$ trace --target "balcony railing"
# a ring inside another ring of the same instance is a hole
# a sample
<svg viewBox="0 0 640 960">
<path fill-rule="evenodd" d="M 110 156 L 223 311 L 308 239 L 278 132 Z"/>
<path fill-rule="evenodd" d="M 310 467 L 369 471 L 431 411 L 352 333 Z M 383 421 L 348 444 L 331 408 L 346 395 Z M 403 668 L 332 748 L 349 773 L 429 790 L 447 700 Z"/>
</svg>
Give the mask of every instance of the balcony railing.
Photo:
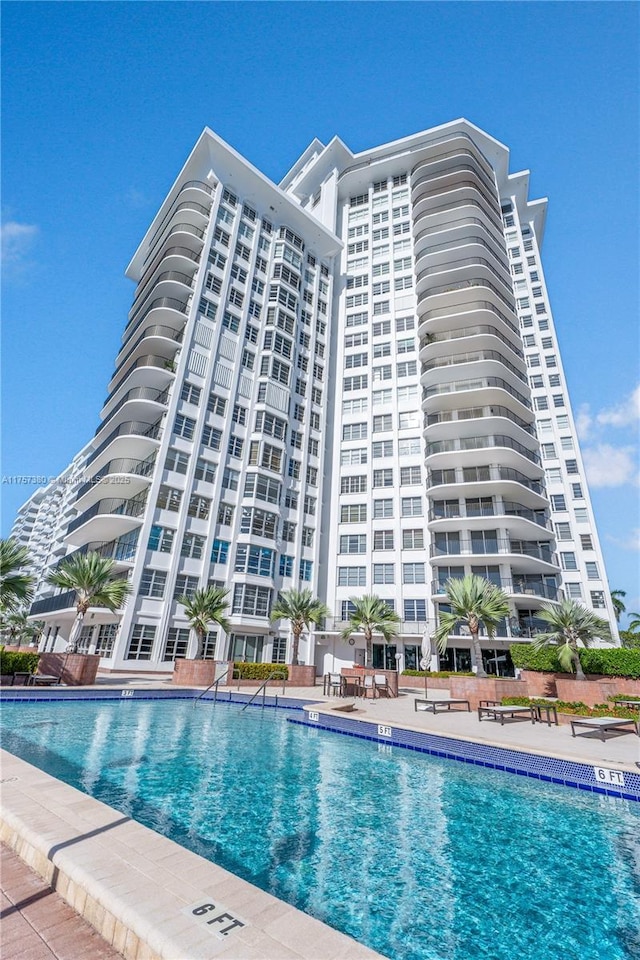
<svg viewBox="0 0 640 960">
<path fill-rule="evenodd" d="M 489 281 L 480 277 L 448 284 L 447 283 L 429 288 L 418 296 L 418 306 L 428 298 L 439 295 L 443 293 L 454 292 L 465 289 L 474 288 L 483 288 L 488 289 L 511 310 L 515 310 L 515 302 L 507 298 Z M 420 317 L 419 322 L 422 322 Z"/>
<path fill-rule="evenodd" d="M 420 350 L 433 344 L 482 335 L 486 334 L 497 338 L 503 343 L 521 359 L 524 361 L 524 354 L 518 348 L 493 326 L 489 325 L 477 325 L 470 327 L 457 329 L 441 333 L 431 334 L 427 334 L 419 340 L 419 346 Z"/>
<path fill-rule="evenodd" d="M 67 591 L 67 592 L 48 597 L 40 600 L 36 600 L 31 606 L 29 613 L 30 616 L 39 615 L 69 608 L 75 607 L 77 595 L 76 591 Z"/>
<path fill-rule="evenodd" d="M 155 277 L 153 287 L 154 288 L 162 282 L 169 281 L 173 281 L 193 289 L 194 284 L 194 277 L 188 275 L 176 270 L 167 270 Z M 142 288 L 136 296 L 133 302 L 132 307 L 129 313 L 129 321 L 134 316 L 138 309 L 142 304 Z"/>
<path fill-rule="evenodd" d="M 97 458 L 104 449 L 118 437 L 127 435 L 134 436 L 138 436 L 154 440 L 159 438 L 161 431 L 162 419 L 153 424 L 135 421 L 131 421 L 120 424 L 100 445 L 91 455 L 87 461 L 87 467 Z"/>
<path fill-rule="evenodd" d="M 485 361 L 487 360 L 496 361 L 511 371 L 521 382 L 528 383 L 526 374 L 509 362 L 500 352 L 492 350 L 480 350 L 461 354 L 457 354 L 452 356 L 440 357 L 422 364 L 422 373 L 428 372 L 432 370 L 458 365 Z"/>
<path fill-rule="evenodd" d="M 133 541 L 128 533 L 126 537 L 106 542 L 100 541 L 86 544 L 67 554 L 55 565 L 56 569 L 72 558 L 90 553 L 96 553 L 101 557 L 114 560 L 118 562 L 129 562 L 134 560 L 138 544 L 137 535 L 139 531 L 135 530 L 136 537 Z"/>
<path fill-rule="evenodd" d="M 428 196 L 441 193 L 443 185 L 436 181 L 447 178 L 451 180 L 448 189 L 454 189 L 460 186 L 460 182 L 451 182 L 452 177 L 459 173 L 471 172 L 489 192 L 495 191 L 495 182 L 485 174 L 481 166 L 470 154 L 470 159 L 474 160 L 474 165 L 463 162 L 456 162 L 440 168 L 429 173 L 412 182 L 411 187 L 413 204 L 416 204 Z M 433 185 L 433 189 L 427 191 L 423 188 L 429 183 Z M 462 183 L 473 183 L 473 181 L 462 181 Z M 434 165 L 440 162 L 439 158 Z"/>
<path fill-rule="evenodd" d="M 129 322 L 125 330 L 123 347 L 144 321 L 148 314 L 153 310 L 164 307 L 172 309 L 186 316 L 189 302 L 166 296 L 153 300 L 144 310 L 145 304 L 142 304 L 139 309 Z M 138 318 L 139 311 L 143 311 L 139 317 Z"/>
<path fill-rule="evenodd" d="M 128 367 L 124 375 L 120 377 L 115 385 L 105 399 L 103 406 L 108 404 L 128 378 L 135 370 L 145 367 L 151 367 L 175 373 L 176 360 L 165 357 L 160 357 L 152 355 L 145 355 Z"/>
<path fill-rule="evenodd" d="M 500 405 L 448 411 L 442 411 L 441 413 L 428 415 L 425 419 L 425 427 L 431 426 L 443 423 L 460 422 L 466 422 L 470 420 L 497 417 L 508 419 L 532 436 L 537 438 L 534 426 L 516 415 L 508 408 Z"/>
<path fill-rule="evenodd" d="M 169 220 L 179 212 L 183 210 L 193 211 L 199 213 L 203 216 L 208 218 L 211 207 L 206 207 L 194 201 L 184 201 L 177 203 L 177 197 L 176 200 L 163 219 L 160 225 L 155 232 L 149 242 L 149 252 L 155 247 L 156 240 L 165 228 Z"/>
<path fill-rule="evenodd" d="M 197 265 L 200 260 L 200 255 L 196 253 L 189 248 L 178 245 L 163 249 L 158 254 L 152 264 L 146 267 L 138 283 L 134 303 L 141 300 L 143 295 L 146 296 L 146 290 L 154 279 L 155 271 L 162 262 L 172 256 L 179 256 L 190 260 Z"/>
<path fill-rule="evenodd" d="M 507 275 L 510 275 L 509 266 L 505 258 L 504 252 L 496 243 L 495 247 L 490 244 L 483 238 L 476 235 L 467 233 L 455 239 L 451 239 L 425 248 L 417 255 L 416 262 L 440 252 L 447 251 L 453 252 L 461 247 L 471 245 L 479 245 L 484 247 L 500 264 L 505 270 Z M 480 223 L 476 218 L 466 218 L 460 222 L 469 227 L 471 222 Z M 492 235 L 487 232 L 487 237 Z"/>
<path fill-rule="evenodd" d="M 527 508 L 519 504 L 508 505 L 504 504 L 497 504 L 475 507 L 447 504 L 441 507 L 433 507 L 429 512 L 429 521 L 435 521 L 447 519 L 462 519 L 466 518 L 473 519 L 480 517 L 512 517 L 525 519 L 552 532 L 552 526 L 550 520 L 544 511 Z"/>
<path fill-rule="evenodd" d="M 505 435 L 489 435 L 436 441 L 427 443 L 425 452 L 427 457 L 441 453 L 460 451 L 466 451 L 479 449 L 504 447 L 512 449 L 537 465 L 541 463 L 540 457 L 537 453 Z"/>
<path fill-rule="evenodd" d="M 142 497 L 136 497 L 129 499 L 108 498 L 97 502 L 72 521 L 68 527 L 67 534 L 71 533 L 94 517 L 100 515 L 123 516 L 138 518 L 143 514 L 146 506 L 146 494 Z"/>
<path fill-rule="evenodd" d="M 524 579 L 513 579 L 498 577 L 491 577 L 489 581 L 509 594 L 516 594 L 534 596 L 544 599 L 556 601 L 562 599 L 562 591 L 555 585 L 546 584 Z M 446 580 L 432 580 L 431 585 L 431 594 L 436 595 L 444 595 L 446 591 Z"/>
<path fill-rule="evenodd" d="M 511 554 L 531 557 L 550 564 L 555 563 L 555 555 L 548 542 L 536 542 L 516 541 L 497 537 L 490 539 L 486 537 L 476 540 L 463 538 L 453 539 L 449 538 L 442 545 L 434 542 L 430 545 L 429 554 L 431 558 L 447 556 Z"/>
<path fill-rule="evenodd" d="M 103 479 L 108 475 L 117 474 L 127 474 L 148 477 L 152 474 L 155 461 L 155 452 L 154 455 L 144 460 L 125 458 L 114 459 L 101 468 L 97 474 L 79 488 L 76 499 L 78 500 Z"/>
<path fill-rule="evenodd" d="M 450 261 L 425 268 L 421 272 L 417 274 L 416 283 L 418 283 L 426 277 L 461 269 L 472 266 L 481 266 L 489 270 L 506 289 L 509 294 L 513 294 L 510 280 L 510 276 L 507 271 L 508 282 L 495 268 L 489 261 L 482 257 L 470 257 L 454 261 Z"/>
<path fill-rule="evenodd" d="M 468 302 L 462 305 L 456 316 L 463 316 L 468 313 L 478 310 L 485 310 L 490 312 L 500 319 L 519 336 L 520 334 L 518 326 L 493 304 L 487 301 L 480 300 L 473 302 Z M 421 325 L 434 319 L 445 317 L 449 319 L 453 316 L 452 309 L 448 307 L 430 310 L 424 313 L 419 319 L 419 324 Z M 446 340 L 446 334 L 435 334 L 436 337 L 441 336 Z"/>
<path fill-rule="evenodd" d="M 150 387 L 137 387 L 131 389 L 125 393 L 113 410 L 108 414 L 97 428 L 95 432 L 94 436 L 98 434 L 104 427 L 120 410 L 125 403 L 134 400 L 149 400 L 166 406 L 169 396 L 169 387 L 162 390 Z"/>
<path fill-rule="evenodd" d="M 508 383 L 501 378 L 491 377 L 480 378 L 456 381 L 431 386 L 423 389 L 422 397 L 423 401 L 437 395 L 491 388 L 495 387 L 504 390 L 516 399 L 524 406 L 531 410 L 530 401 L 526 396 L 518 392 Z"/>
<path fill-rule="evenodd" d="M 444 485 L 473 484 L 471 483 L 506 481 L 516 482 L 542 496 L 546 495 L 542 481 L 531 479 L 516 469 L 497 465 L 483 465 L 478 467 L 464 468 L 453 468 L 441 470 L 429 470 L 427 474 L 427 488 Z"/>
</svg>

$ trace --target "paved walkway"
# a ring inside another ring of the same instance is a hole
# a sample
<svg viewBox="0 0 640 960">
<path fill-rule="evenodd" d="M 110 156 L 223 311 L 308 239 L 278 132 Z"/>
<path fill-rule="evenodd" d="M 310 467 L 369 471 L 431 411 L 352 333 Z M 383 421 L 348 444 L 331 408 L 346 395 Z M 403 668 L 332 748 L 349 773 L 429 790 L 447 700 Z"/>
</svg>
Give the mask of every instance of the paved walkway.
<svg viewBox="0 0 640 960">
<path fill-rule="evenodd" d="M 0 913 L 1 927 L 0 944 L 2 960 L 122 960 L 122 955 L 118 953 L 82 919 L 34 872 L 12 851 L 2 843 L 0 847 Z"/>
</svg>

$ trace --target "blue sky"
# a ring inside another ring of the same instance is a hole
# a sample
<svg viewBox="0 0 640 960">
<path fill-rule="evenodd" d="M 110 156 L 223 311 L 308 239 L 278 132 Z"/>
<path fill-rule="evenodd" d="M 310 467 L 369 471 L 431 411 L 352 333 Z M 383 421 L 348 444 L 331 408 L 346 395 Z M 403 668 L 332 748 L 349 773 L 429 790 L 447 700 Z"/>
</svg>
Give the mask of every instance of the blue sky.
<svg viewBox="0 0 640 960">
<path fill-rule="evenodd" d="M 543 259 L 574 410 L 579 417 L 596 513 L 611 585 L 626 590 L 629 609 L 640 609 L 638 487 L 638 169 L 638 5 L 631 3 L 384 3 L 4 2 L 3 7 L 3 477 L 57 474 L 94 432 L 133 291 L 122 271 L 202 128 L 208 125 L 277 182 L 312 138 L 339 135 L 356 151 L 465 115 L 511 148 L 511 170 L 531 169 L 531 196 L 551 199 Z M 2 535 L 34 486 L 2 482 Z"/>
</svg>

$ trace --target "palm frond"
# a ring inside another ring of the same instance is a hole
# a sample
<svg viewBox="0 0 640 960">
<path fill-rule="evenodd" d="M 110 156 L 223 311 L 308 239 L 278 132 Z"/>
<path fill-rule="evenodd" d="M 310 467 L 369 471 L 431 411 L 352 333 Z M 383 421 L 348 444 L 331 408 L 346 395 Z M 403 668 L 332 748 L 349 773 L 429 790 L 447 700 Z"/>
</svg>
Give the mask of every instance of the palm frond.
<svg viewBox="0 0 640 960">
<path fill-rule="evenodd" d="M 33 577 L 29 574 L 20 570 L 28 563 L 29 557 L 27 549 L 11 539 L 2 539 L 0 543 L 0 609 L 8 611 L 16 610 L 30 601 L 33 590 Z"/>
<path fill-rule="evenodd" d="M 388 644 L 398 636 L 398 626 L 402 620 L 398 614 L 387 605 L 385 601 L 376 595 L 364 595 L 350 598 L 353 609 L 349 616 L 348 626 L 342 631 L 342 639 L 348 639 L 354 633 L 379 633 Z"/>
<path fill-rule="evenodd" d="M 122 578 L 114 577 L 114 560 L 102 557 L 93 551 L 83 555 L 76 555 L 62 561 L 58 567 L 49 574 L 47 580 L 50 584 L 69 591 L 75 591 L 77 608 L 86 610 L 89 606 L 106 607 L 113 611 L 122 606 L 132 590 L 128 581 Z"/>
</svg>

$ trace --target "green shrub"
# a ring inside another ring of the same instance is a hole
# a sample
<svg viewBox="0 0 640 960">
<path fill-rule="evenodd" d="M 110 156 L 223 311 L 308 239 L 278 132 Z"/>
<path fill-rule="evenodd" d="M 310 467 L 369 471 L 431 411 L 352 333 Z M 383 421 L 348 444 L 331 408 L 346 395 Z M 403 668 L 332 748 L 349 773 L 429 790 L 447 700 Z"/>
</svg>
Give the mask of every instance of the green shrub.
<svg viewBox="0 0 640 960">
<path fill-rule="evenodd" d="M 523 670 L 530 670 L 540 672 L 563 672 L 558 661 L 555 651 L 552 647 L 547 647 L 536 651 L 531 643 L 518 643 L 511 645 L 509 649 L 514 666 Z"/>
<path fill-rule="evenodd" d="M 37 668 L 39 657 L 39 653 L 27 652 L 8 652 L 1 648 L 0 653 L 0 675 L 10 675 L 16 672 L 27 672 L 34 673 Z"/>
<path fill-rule="evenodd" d="M 618 648 L 594 648 L 580 650 L 580 660 L 585 674 L 636 678 L 640 678 L 640 649 Z M 546 647 L 536 651 L 531 643 L 523 643 L 510 645 L 510 655 L 516 668 L 540 672 L 562 672 L 554 647 Z"/>
<path fill-rule="evenodd" d="M 476 676 L 470 672 L 442 671 L 423 671 L 406 669 L 408 670 L 403 670 L 401 676 L 424 677 L 471 677 Z"/>
<path fill-rule="evenodd" d="M 608 700 L 613 701 L 621 700 L 636 701 L 640 704 L 640 696 L 636 695 L 628 694 L 616 694 L 608 696 Z"/>
<path fill-rule="evenodd" d="M 606 676 L 617 676 L 640 679 L 640 649 L 624 648 L 594 648 L 580 651 L 580 659 L 585 673 Z"/>
<path fill-rule="evenodd" d="M 264 663 L 252 663 L 234 662 L 233 676 L 237 679 L 265 680 L 272 674 L 278 673 L 273 679 L 288 679 L 288 670 L 287 666 L 283 665 Z"/>
</svg>

